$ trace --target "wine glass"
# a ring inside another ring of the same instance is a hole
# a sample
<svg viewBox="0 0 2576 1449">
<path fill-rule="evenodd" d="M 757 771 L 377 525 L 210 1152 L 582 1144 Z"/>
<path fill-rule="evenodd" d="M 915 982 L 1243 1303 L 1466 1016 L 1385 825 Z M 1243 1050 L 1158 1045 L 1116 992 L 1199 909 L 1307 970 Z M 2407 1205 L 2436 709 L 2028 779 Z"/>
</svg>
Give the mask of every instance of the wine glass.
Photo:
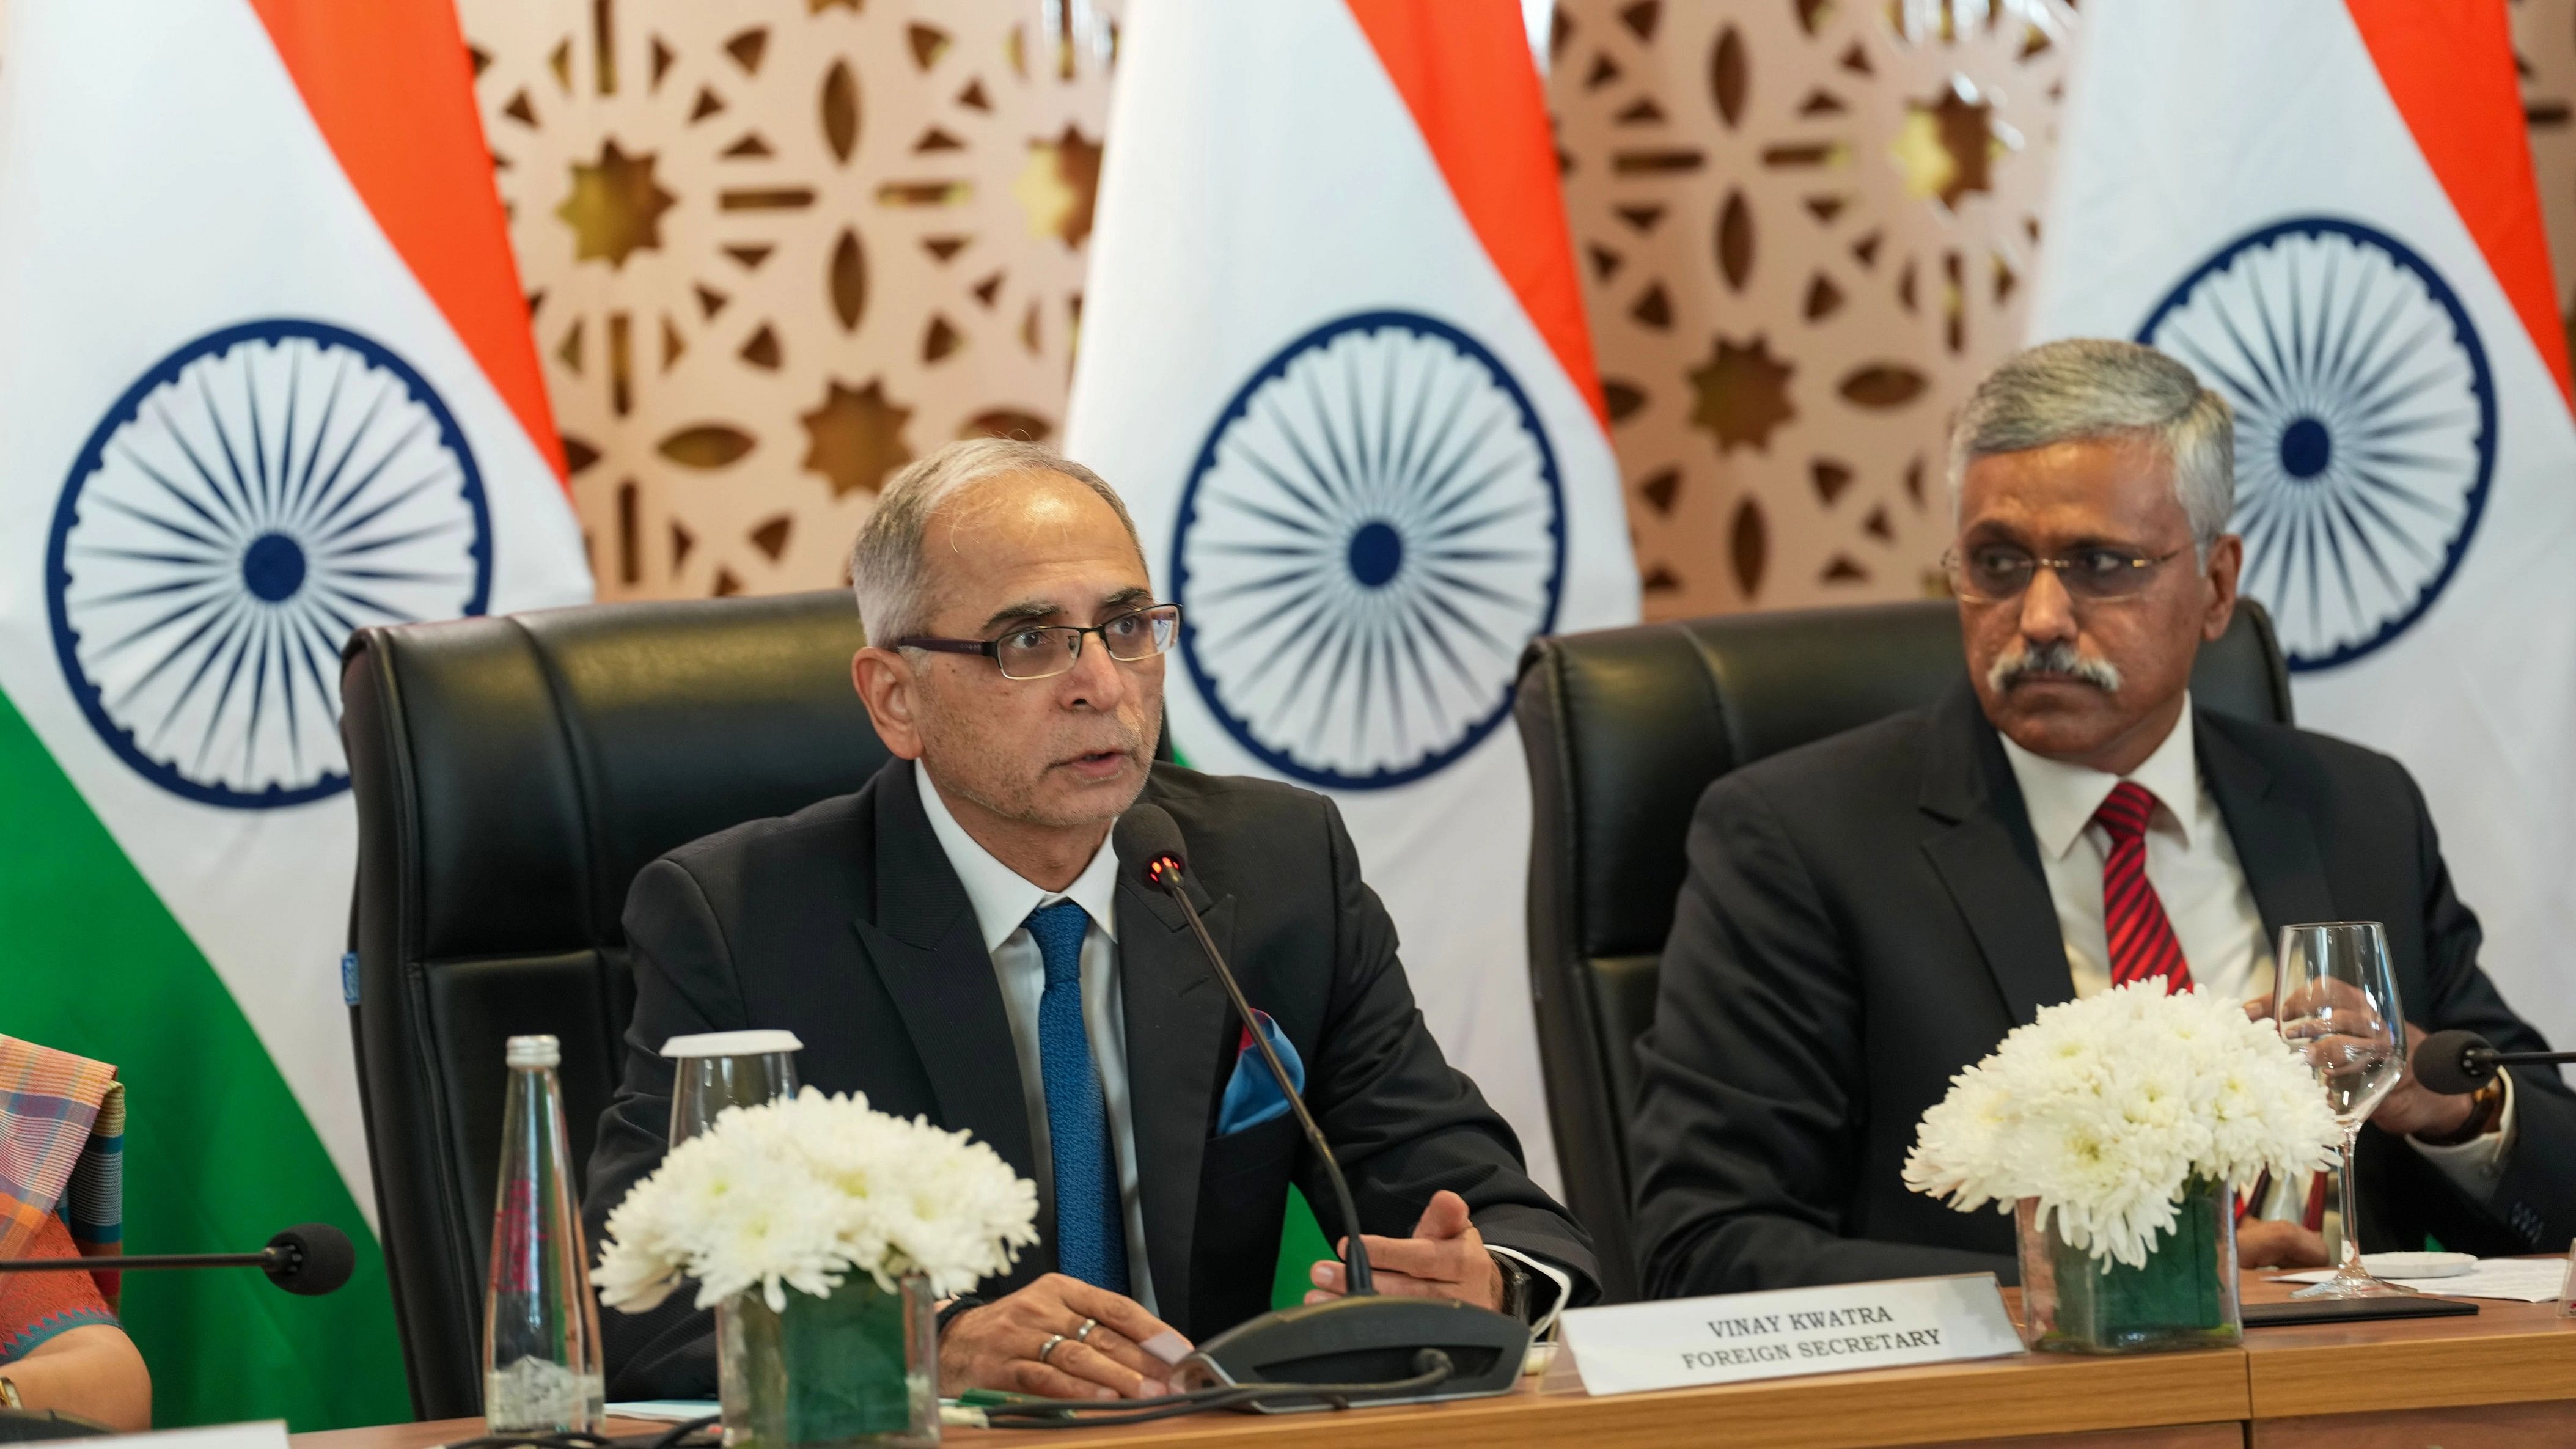
<svg viewBox="0 0 2576 1449">
<path fill-rule="evenodd" d="M 2295 1298 L 2356 1298 L 2412 1295 L 2414 1290 L 2373 1277 L 2362 1263 L 2355 1172 L 2355 1149 L 2359 1130 L 2384 1098 L 2400 1084 L 2406 1074 L 2404 1021 L 2382 928 L 2376 921 L 2292 925 L 2282 929 L 2277 960 L 2274 1016 L 2281 1035 L 2300 1050 L 2319 1080 L 2343 1135 L 2338 1176 L 2342 1229 L 2341 1262 L 2334 1278 L 2295 1292 Z"/>
</svg>

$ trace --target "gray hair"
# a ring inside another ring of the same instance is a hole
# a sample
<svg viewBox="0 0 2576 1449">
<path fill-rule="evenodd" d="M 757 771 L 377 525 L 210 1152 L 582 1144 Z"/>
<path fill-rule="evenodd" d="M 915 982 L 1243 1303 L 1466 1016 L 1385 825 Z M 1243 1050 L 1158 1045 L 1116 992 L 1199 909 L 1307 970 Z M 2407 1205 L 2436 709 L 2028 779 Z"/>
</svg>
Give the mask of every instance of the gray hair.
<svg viewBox="0 0 2576 1449">
<path fill-rule="evenodd" d="M 875 510 L 861 527 L 849 559 L 851 585 L 867 638 L 872 642 L 921 633 L 929 612 L 923 544 L 929 520 L 941 506 L 982 485 L 1011 477 L 1053 473 L 1083 484 L 1107 503 L 1143 556 L 1136 528 L 1119 495 L 1097 473 L 1043 445 L 1022 441 L 982 437 L 953 442 L 903 468 L 882 491 Z"/>
<path fill-rule="evenodd" d="M 2224 398 L 2203 386 L 2190 368 L 2153 348 L 2126 341 L 2080 338 L 2048 342 L 2014 354 L 1983 380 L 1960 412 L 1950 435 L 1948 479 L 1955 518 L 1966 470 L 1977 459 L 2073 441 L 2135 437 L 2154 443 L 2171 463 L 2173 488 L 2191 527 L 2196 552 L 2203 556 L 2226 529 L 2234 503 L 2232 414 Z"/>
</svg>

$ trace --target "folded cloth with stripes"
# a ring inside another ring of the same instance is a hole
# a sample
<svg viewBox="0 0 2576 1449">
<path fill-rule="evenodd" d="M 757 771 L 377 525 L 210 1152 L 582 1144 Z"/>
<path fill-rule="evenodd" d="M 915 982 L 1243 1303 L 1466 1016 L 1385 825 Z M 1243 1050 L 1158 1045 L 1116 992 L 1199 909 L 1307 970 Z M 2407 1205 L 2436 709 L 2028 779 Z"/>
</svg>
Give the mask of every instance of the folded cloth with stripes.
<svg viewBox="0 0 2576 1449">
<path fill-rule="evenodd" d="M 80 1254 L 106 1260 L 94 1275 L 99 1291 L 112 1310 L 118 1301 L 119 1283 L 112 1259 L 122 1251 L 122 1180 L 125 1092 L 113 1066 L 0 1034 L 0 1135 L 9 1147 L 0 1157 L 0 1257 L 25 1255 L 52 1216 L 60 1216 Z"/>
</svg>

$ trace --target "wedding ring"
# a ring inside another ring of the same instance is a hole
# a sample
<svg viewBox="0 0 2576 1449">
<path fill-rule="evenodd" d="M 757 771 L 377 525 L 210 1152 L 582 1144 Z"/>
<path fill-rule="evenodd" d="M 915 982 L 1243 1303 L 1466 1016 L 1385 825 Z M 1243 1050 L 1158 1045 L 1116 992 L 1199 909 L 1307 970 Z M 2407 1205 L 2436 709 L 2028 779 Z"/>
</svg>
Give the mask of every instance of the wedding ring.
<svg viewBox="0 0 2576 1449">
<path fill-rule="evenodd" d="M 1054 1350 L 1068 1340 L 1067 1336 L 1059 1333 L 1050 1336 L 1044 1343 L 1036 1356 L 1036 1361 L 1045 1364 Z"/>
<path fill-rule="evenodd" d="M 1087 1343 L 1088 1338 L 1092 1331 L 1099 1326 L 1097 1320 L 1093 1318 L 1086 1318 L 1072 1337 L 1076 1342 Z"/>
</svg>

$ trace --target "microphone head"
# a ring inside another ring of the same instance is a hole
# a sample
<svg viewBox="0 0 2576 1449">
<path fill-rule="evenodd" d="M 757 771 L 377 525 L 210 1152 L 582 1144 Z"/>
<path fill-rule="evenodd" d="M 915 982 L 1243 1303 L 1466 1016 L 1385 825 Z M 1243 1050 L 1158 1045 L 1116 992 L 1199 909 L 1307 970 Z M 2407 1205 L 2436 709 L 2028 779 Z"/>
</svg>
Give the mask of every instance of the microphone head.
<svg viewBox="0 0 2576 1449">
<path fill-rule="evenodd" d="M 2411 1060 L 2416 1079 L 2433 1092 L 2453 1095 L 2474 1092 L 2497 1074 L 2492 1044 L 2472 1030 L 2449 1030 L 2428 1035 L 2417 1047 Z"/>
<path fill-rule="evenodd" d="M 1183 837 L 1171 814 L 1160 806 L 1139 803 L 1123 813 L 1113 830 L 1113 837 L 1119 860 L 1132 866 L 1148 886 L 1159 887 L 1186 869 Z"/>
<path fill-rule="evenodd" d="M 310 1223 L 293 1226 L 275 1235 L 267 1244 L 274 1260 L 263 1270 L 274 1283 L 289 1292 L 309 1296 L 327 1295 L 343 1286 L 354 1273 L 355 1251 L 349 1236 L 327 1223 Z"/>
</svg>

